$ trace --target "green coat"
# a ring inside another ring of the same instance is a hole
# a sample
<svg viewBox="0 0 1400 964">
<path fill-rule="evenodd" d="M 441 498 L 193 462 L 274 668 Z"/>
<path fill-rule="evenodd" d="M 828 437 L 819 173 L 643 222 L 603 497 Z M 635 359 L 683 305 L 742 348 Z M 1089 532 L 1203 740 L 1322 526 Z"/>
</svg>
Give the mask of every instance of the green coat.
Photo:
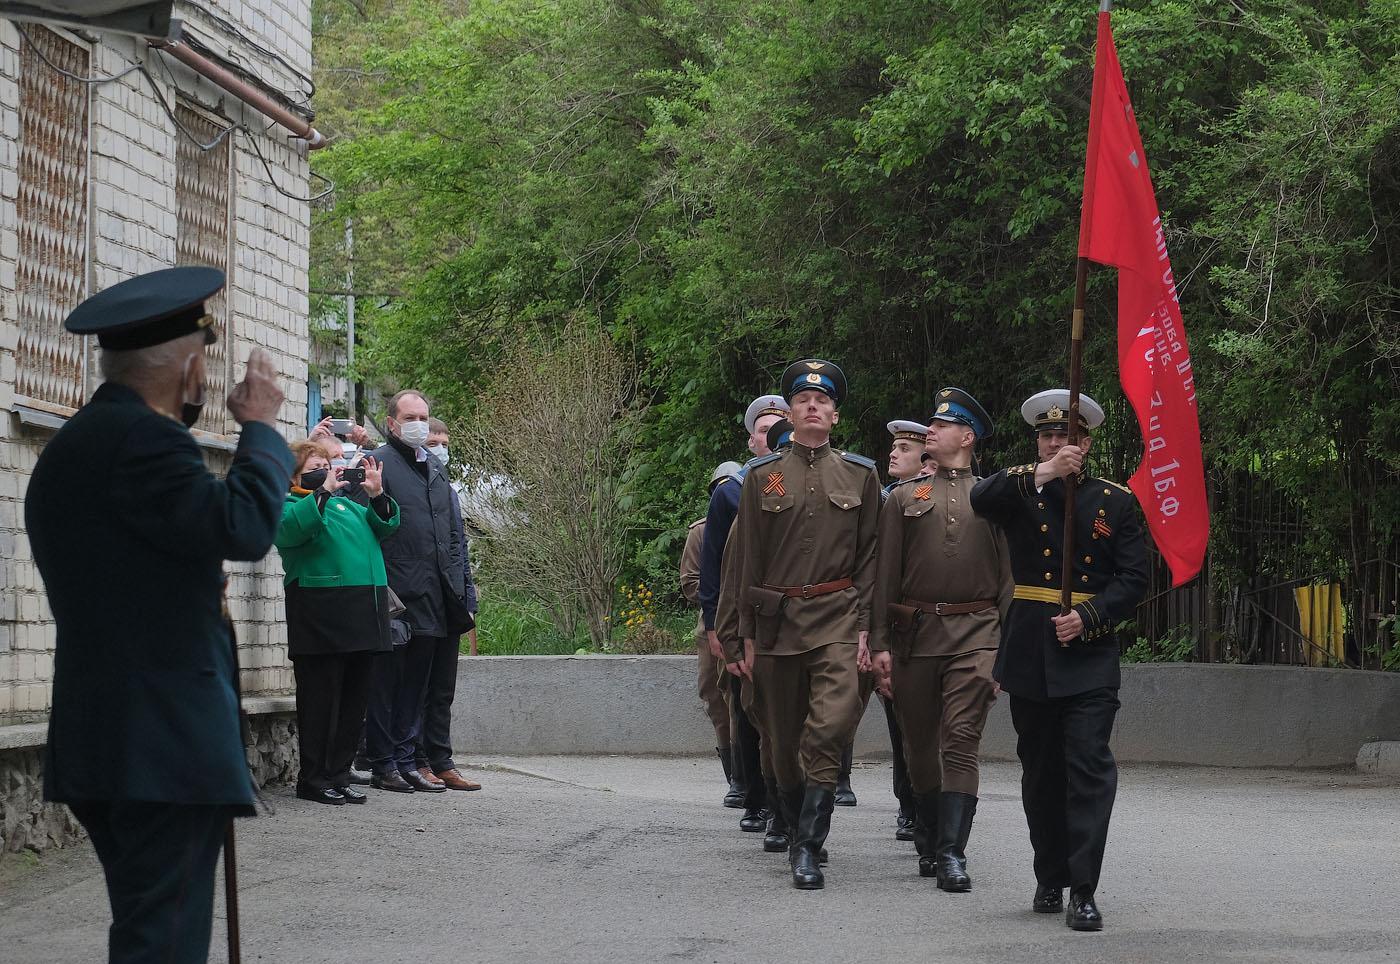
<svg viewBox="0 0 1400 964">
<path fill-rule="evenodd" d="M 132 800 L 174 803 L 252 805 L 253 789 L 241 740 L 232 640 L 222 608 L 223 560 L 255 561 L 265 556 L 277 527 L 279 506 L 294 459 L 273 427 L 255 422 L 244 424 L 227 478 L 212 476 L 191 433 L 175 419 L 151 409 L 130 388 L 103 384 L 44 448 L 29 482 L 25 508 L 27 532 L 57 628 L 53 698 L 44 775 L 46 798 L 55 801 Z"/>
<path fill-rule="evenodd" d="M 288 494 L 275 541 L 284 563 L 289 655 L 294 659 L 302 656 L 385 650 L 391 649 L 386 569 L 379 541 L 397 531 L 401 519 L 398 505 L 386 496 L 387 517 L 346 497 L 332 496 L 321 505 L 316 494 Z"/>
</svg>

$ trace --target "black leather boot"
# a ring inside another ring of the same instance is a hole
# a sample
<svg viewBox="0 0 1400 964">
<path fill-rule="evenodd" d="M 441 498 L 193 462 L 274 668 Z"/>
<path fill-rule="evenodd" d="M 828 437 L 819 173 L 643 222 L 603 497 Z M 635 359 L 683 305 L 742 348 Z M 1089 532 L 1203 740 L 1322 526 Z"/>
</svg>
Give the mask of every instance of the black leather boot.
<svg viewBox="0 0 1400 964">
<path fill-rule="evenodd" d="M 835 806 L 857 806 L 857 799 L 850 785 L 850 779 L 852 767 L 853 746 L 847 746 L 843 753 L 838 781 L 834 796 Z"/>
<path fill-rule="evenodd" d="M 937 887 L 948 892 L 966 892 L 971 890 L 972 882 L 967 872 L 965 850 L 977 804 L 977 796 L 955 792 L 943 792 L 939 799 L 939 814 L 940 830 L 937 840 Z"/>
<path fill-rule="evenodd" d="M 1059 913 L 1064 909 L 1063 896 L 1063 888 L 1038 884 L 1033 899 L 1032 910 L 1037 913 Z"/>
<path fill-rule="evenodd" d="M 915 795 L 916 816 L 913 831 L 914 844 L 918 857 L 919 873 L 921 877 L 936 877 L 937 873 L 936 847 L 939 833 L 939 791 Z"/>
<path fill-rule="evenodd" d="M 787 812 L 788 806 L 786 802 L 788 795 L 780 792 L 775 781 L 766 781 L 767 792 L 770 805 L 770 815 L 763 843 L 764 852 L 778 853 L 787 851 L 790 846 L 790 819 Z"/>
<path fill-rule="evenodd" d="M 1103 919 L 1095 903 L 1093 890 L 1086 886 L 1073 889 L 1070 894 L 1068 906 L 1065 912 L 1067 926 L 1077 931 L 1098 931 L 1103 929 Z"/>
<path fill-rule="evenodd" d="M 912 841 L 914 837 L 914 828 L 916 820 L 916 809 L 912 799 L 905 799 L 900 801 L 900 805 L 897 817 L 895 839 L 902 841 Z"/>
<path fill-rule="evenodd" d="M 744 791 L 736 785 L 733 772 L 732 753 L 732 748 L 728 746 L 717 747 L 717 753 L 721 763 L 728 787 L 727 791 L 723 799 L 723 806 L 727 808 L 741 808 L 743 805 Z"/>
<path fill-rule="evenodd" d="M 830 821 L 834 805 L 834 791 L 817 786 L 808 785 L 805 789 L 790 853 L 793 887 L 806 890 L 823 889 L 825 876 L 820 868 L 820 854 L 830 828 Z"/>
</svg>

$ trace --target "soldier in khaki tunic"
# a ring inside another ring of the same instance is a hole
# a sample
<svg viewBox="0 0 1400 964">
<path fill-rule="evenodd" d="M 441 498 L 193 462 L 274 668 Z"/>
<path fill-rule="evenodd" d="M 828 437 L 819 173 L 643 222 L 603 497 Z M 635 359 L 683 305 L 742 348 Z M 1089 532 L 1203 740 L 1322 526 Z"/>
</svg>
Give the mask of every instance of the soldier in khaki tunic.
<svg viewBox="0 0 1400 964">
<path fill-rule="evenodd" d="M 697 612 L 696 640 L 699 694 L 715 733 L 718 754 L 727 784 L 723 805 L 730 808 L 742 808 L 744 794 L 733 780 L 730 713 L 723 689 L 728 685 L 722 662 L 714 657 L 709 645 L 702 616 Z M 702 517 L 689 525 L 680 563 L 680 585 L 683 596 L 692 606 L 699 607 L 700 561 L 706 518 Z M 731 460 L 719 465 L 712 474 L 708 489 L 712 493 L 718 483 L 738 472 L 741 466 Z"/>
<path fill-rule="evenodd" d="M 973 513 L 970 502 L 973 450 L 978 440 L 990 436 L 992 423 L 976 400 L 958 388 L 945 388 L 936 395 L 936 409 L 928 429 L 926 449 L 937 468 L 932 476 L 918 476 L 894 486 L 882 511 L 872 638 L 873 661 L 883 689 L 891 689 L 910 753 L 908 762 L 919 814 L 914 833 L 921 877 L 936 877 L 940 888 L 954 893 L 971 890 L 965 851 L 977 803 L 979 745 L 988 710 L 995 696 L 991 673 L 1001 635 L 1001 615 L 1010 604 L 1013 585 L 1005 539 L 994 525 Z"/>
<path fill-rule="evenodd" d="M 739 632 L 743 648 L 728 642 L 729 672 L 753 679 L 755 709 L 770 740 L 779 801 L 792 827 L 790 857 L 793 885 L 800 889 L 820 889 L 825 881 L 818 862 L 829 828 L 843 751 L 859 720 L 858 668 L 869 668 L 867 641 L 874 577 L 880 489 L 872 460 L 832 449 L 829 437 L 847 386 L 843 372 L 830 362 L 812 358 L 790 365 L 780 385 L 793 410 L 794 442 L 788 450 L 751 463 L 742 488 L 731 551 L 736 552 Z"/>
</svg>

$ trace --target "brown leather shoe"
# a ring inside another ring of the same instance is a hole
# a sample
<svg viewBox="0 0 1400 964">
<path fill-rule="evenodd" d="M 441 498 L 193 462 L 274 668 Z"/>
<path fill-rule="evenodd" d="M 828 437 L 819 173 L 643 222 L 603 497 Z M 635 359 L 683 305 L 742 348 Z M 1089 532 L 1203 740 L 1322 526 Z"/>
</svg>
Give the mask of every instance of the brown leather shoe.
<svg viewBox="0 0 1400 964">
<path fill-rule="evenodd" d="M 445 782 L 432 772 L 427 766 L 418 768 L 417 773 L 426 781 L 434 785 L 441 785 Z"/>
<path fill-rule="evenodd" d="M 481 789 L 481 785 L 467 779 L 456 769 L 450 769 L 436 773 L 437 778 L 450 789 L 465 791 L 475 791 Z"/>
</svg>

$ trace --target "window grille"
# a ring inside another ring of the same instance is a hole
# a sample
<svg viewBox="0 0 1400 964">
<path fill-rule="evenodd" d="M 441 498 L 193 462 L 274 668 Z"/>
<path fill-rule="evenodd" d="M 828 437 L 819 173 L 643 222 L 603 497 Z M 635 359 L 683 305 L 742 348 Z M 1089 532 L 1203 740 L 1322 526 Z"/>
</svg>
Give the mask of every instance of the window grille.
<svg viewBox="0 0 1400 964">
<path fill-rule="evenodd" d="M 17 293 L 19 332 L 16 353 L 16 394 L 25 399 L 61 409 L 77 409 L 84 403 L 86 347 L 82 338 L 64 332 L 61 322 L 87 295 L 88 253 L 88 155 L 89 93 L 86 86 L 51 69 L 29 43 L 21 44 L 19 88 L 18 238 Z M 90 75 L 90 50 L 49 29 L 31 26 L 28 35 L 47 60 L 78 76 Z"/>
<path fill-rule="evenodd" d="M 177 262 L 182 265 L 206 265 L 230 274 L 230 137 L 226 137 L 215 147 L 204 152 L 184 134 L 178 134 L 176 166 Z M 229 430 L 226 404 L 230 362 L 234 355 L 230 341 L 229 309 L 226 288 L 205 304 L 213 319 L 218 341 L 206 349 L 206 405 L 196 428 L 222 436 Z M 228 127 L 185 103 L 176 104 L 176 115 L 181 126 L 203 144 L 209 144 Z"/>
</svg>

